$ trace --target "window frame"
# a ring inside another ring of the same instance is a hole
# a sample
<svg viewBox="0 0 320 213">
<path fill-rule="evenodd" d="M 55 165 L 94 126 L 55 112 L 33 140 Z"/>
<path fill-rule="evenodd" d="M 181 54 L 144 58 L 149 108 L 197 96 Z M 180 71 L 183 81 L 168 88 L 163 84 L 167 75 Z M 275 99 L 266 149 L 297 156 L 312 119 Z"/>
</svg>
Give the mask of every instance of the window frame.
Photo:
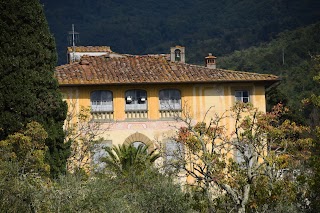
<svg viewBox="0 0 320 213">
<path fill-rule="evenodd" d="M 253 155 L 252 151 L 254 148 L 249 144 L 243 144 L 241 145 L 244 150 L 244 154 L 243 155 L 238 147 L 234 147 L 234 160 L 238 165 L 243 166 L 246 164 L 244 157 L 245 155 L 248 159 L 249 158 Z M 249 159 L 249 165 L 252 166 L 253 164 L 254 159 Z"/>
<path fill-rule="evenodd" d="M 178 169 L 174 167 L 175 164 L 179 164 L 180 159 L 184 159 L 184 152 L 185 148 L 183 144 L 174 140 L 167 140 L 165 143 L 165 152 L 164 161 L 167 168 L 169 170 Z M 172 148 L 173 148 L 172 150 L 168 150 L 170 146 Z M 180 164 L 179 167 L 181 166 Z M 170 144 L 172 145 L 169 145 Z"/>
<path fill-rule="evenodd" d="M 146 111 L 148 110 L 148 106 L 147 101 L 148 103 L 147 91 L 142 89 L 133 89 L 125 91 L 125 111 Z M 138 94 L 142 92 L 145 95 Z M 130 99 L 130 103 L 129 101 Z"/>
<path fill-rule="evenodd" d="M 251 101 L 250 94 L 250 90 L 246 89 L 238 90 L 239 89 L 235 90 L 234 89 L 234 94 L 235 102 L 250 103 Z M 244 95 L 244 93 L 247 93 L 247 96 Z M 237 93 L 241 95 L 239 96 L 237 96 Z M 246 99 L 247 99 L 247 101 L 243 101 Z"/>
<path fill-rule="evenodd" d="M 95 90 L 90 93 L 90 102 L 91 112 L 113 112 L 113 92 L 109 90 Z M 98 97 L 96 100 L 92 100 L 94 99 L 93 96 L 97 93 L 101 93 L 97 96 L 100 96 L 100 100 L 98 100 Z M 103 93 L 106 93 L 106 99 L 103 99 Z M 99 103 L 100 101 L 100 104 L 96 104 Z M 96 102 L 95 104 L 93 103 Z"/>
<path fill-rule="evenodd" d="M 169 88 L 171 89 L 163 89 L 159 91 L 159 109 L 162 110 L 182 110 L 181 97 L 181 91 L 177 89 L 173 89 Z M 168 92 L 168 97 L 164 97 L 166 96 L 166 92 Z M 175 96 L 179 98 L 174 98 Z M 177 94 L 174 94 L 175 93 Z"/>
<path fill-rule="evenodd" d="M 143 142 L 141 141 L 135 141 L 130 144 L 130 145 L 136 148 L 136 149 L 141 145 L 144 147 L 148 146 Z"/>
<path fill-rule="evenodd" d="M 106 163 L 101 161 L 101 159 L 107 157 L 108 155 L 107 151 L 105 150 L 107 147 L 112 148 L 113 144 L 112 145 L 112 140 L 106 140 L 99 143 L 94 144 L 93 146 L 91 158 L 91 164 L 96 167 L 94 168 L 96 172 L 99 172 L 106 168 Z"/>
</svg>

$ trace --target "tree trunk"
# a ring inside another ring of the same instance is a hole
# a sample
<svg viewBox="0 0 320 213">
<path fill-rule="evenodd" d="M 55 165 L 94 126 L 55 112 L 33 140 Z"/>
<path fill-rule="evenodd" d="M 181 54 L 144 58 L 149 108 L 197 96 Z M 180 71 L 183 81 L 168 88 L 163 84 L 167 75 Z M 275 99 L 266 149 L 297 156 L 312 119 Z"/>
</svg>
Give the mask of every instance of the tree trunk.
<svg viewBox="0 0 320 213">
<path fill-rule="evenodd" d="M 248 203 L 249 199 L 249 195 L 251 187 L 251 185 L 250 184 L 246 184 L 244 187 L 243 195 L 243 199 L 242 199 L 238 209 L 238 213 L 245 213 L 246 211 L 246 204 Z"/>
<path fill-rule="evenodd" d="M 238 213 L 245 213 L 246 211 L 245 205 L 241 205 L 238 209 Z"/>
</svg>

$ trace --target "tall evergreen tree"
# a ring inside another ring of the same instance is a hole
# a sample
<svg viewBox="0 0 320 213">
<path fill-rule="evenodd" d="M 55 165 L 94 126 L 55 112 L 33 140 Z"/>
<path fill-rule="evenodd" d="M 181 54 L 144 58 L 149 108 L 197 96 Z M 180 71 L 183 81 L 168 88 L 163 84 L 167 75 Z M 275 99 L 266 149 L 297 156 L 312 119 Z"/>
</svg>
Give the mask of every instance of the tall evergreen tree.
<svg viewBox="0 0 320 213">
<path fill-rule="evenodd" d="M 0 65 L 0 140 L 4 139 L 9 135 L 20 130 L 28 123 L 32 121 L 37 121 L 43 125 L 49 136 L 45 144 L 50 148 L 46 156 L 47 160 L 50 164 L 52 174 L 57 174 L 65 171 L 65 165 L 69 152 L 69 146 L 64 143 L 63 123 L 66 116 L 67 107 L 58 90 L 58 84 L 54 77 L 54 68 L 56 64 L 57 57 L 54 39 L 50 33 L 46 19 L 41 5 L 38 0 L 12 0 L 8 1 L 0 1 Z"/>
</svg>

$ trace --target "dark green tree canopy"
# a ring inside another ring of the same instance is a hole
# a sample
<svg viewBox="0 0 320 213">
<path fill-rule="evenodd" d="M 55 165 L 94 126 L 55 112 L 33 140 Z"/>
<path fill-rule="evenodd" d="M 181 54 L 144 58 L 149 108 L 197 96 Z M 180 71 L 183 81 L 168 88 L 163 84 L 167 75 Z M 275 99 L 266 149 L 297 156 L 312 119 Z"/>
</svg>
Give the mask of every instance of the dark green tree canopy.
<svg viewBox="0 0 320 213">
<path fill-rule="evenodd" d="M 76 31 L 80 33 L 80 38 L 75 44 L 80 45 L 110 45 L 115 52 L 135 54 L 158 53 L 167 53 L 170 46 L 177 45 L 186 46 L 186 57 L 187 62 L 202 64 L 205 56 L 210 52 L 219 57 L 260 43 L 269 41 L 281 32 L 309 25 L 319 20 L 319 15 L 320 1 L 316 0 L 237 0 L 164 0 L 160 1 L 154 0 L 132 0 L 128 1 L 118 0 L 40 0 L 44 5 L 45 11 L 52 31 L 55 35 L 59 57 L 59 64 L 66 64 L 66 46 L 71 44 L 67 41 L 68 33 L 71 29 L 71 24 L 75 24 Z"/>
<path fill-rule="evenodd" d="M 59 172 L 64 166 L 64 162 L 67 155 L 66 148 L 63 142 L 63 131 L 62 127 L 66 114 L 66 105 L 62 100 L 61 95 L 58 91 L 58 85 L 53 76 L 57 58 L 54 39 L 50 33 L 43 9 L 38 0 L 10 0 L 10 1 L 0 1 L 0 8 L 1 12 L 0 19 L 0 107 L 1 114 L 0 119 L 0 141 L 9 135 L 22 129 L 28 123 L 32 121 L 37 121 L 43 125 L 49 136 L 46 142 L 49 148 L 48 159 L 50 162 L 52 172 Z"/>
</svg>

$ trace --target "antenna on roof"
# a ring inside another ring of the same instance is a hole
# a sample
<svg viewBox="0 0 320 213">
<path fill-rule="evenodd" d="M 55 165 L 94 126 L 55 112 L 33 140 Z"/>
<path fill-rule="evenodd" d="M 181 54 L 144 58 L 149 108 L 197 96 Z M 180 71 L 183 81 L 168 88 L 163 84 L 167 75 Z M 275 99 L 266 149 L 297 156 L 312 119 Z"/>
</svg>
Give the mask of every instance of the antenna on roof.
<svg viewBox="0 0 320 213">
<path fill-rule="evenodd" d="M 69 36 L 68 37 L 69 45 L 72 45 L 72 58 L 69 60 L 72 62 L 76 61 L 75 60 L 75 51 L 76 43 L 80 42 L 79 32 L 75 32 L 74 28 L 74 24 L 72 24 L 72 31 L 70 31 L 68 32 Z"/>
</svg>

